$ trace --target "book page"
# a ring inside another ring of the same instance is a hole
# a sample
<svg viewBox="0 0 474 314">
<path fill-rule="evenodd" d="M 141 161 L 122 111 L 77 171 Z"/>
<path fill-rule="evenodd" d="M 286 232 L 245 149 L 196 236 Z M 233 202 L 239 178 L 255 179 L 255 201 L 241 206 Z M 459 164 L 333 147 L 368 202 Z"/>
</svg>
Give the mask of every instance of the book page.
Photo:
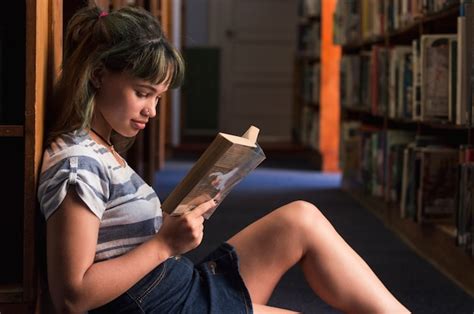
<svg viewBox="0 0 474 314">
<path fill-rule="evenodd" d="M 220 204 L 232 189 L 236 185 L 262 162 L 266 158 L 260 146 L 252 147 L 237 145 L 233 145 L 226 153 L 222 155 L 214 165 L 201 179 L 181 202 L 173 212 L 173 214 L 181 214 L 191 210 L 197 206 L 213 198 Z M 207 212 L 204 216 L 207 220 L 214 212 L 217 207 L 211 212 Z"/>
</svg>

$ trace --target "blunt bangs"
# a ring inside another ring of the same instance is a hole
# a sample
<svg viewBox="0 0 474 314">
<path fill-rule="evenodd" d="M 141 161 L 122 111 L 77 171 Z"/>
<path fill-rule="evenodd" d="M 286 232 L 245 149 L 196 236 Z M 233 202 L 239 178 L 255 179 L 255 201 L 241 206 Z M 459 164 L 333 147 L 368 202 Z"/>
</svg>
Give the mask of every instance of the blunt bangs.
<svg viewBox="0 0 474 314">
<path fill-rule="evenodd" d="M 137 49 L 135 54 L 133 54 L 126 69 L 131 75 L 153 83 L 154 84 L 160 84 L 164 83 L 169 85 L 169 88 L 175 88 L 180 86 L 184 79 L 184 63 L 180 54 L 170 46 L 162 42 L 146 44 L 142 49 Z"/>
</svg>

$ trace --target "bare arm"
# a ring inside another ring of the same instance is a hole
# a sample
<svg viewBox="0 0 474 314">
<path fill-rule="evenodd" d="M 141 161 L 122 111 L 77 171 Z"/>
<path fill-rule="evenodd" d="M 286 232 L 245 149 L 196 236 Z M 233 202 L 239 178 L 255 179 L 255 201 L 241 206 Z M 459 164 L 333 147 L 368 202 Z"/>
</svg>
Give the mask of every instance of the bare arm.
<svg viewBox="0 0 474 314">
<path fill-rule="evenodd" d="M 204 203 L 188 214 L 178 217 L 166 217 L 162 227 L 157 235 L 126 254 L 103 262 L 94 263 L 94 259 L 99 229 L 99 220 L 86 206 L 73 189 L 69 189 L 66 198 L 55 213 L 47 221 L 47 253 L 48 275 L 51 296 L 57 310 L 62 313 L 83 312 L 109 302 L 126 291 L 153 269 L 172 255 L 181 254 L 196 247 L 202 241 L 203 223 L 202 214 L 214 206 L 213 201 Z"/>
</svg>

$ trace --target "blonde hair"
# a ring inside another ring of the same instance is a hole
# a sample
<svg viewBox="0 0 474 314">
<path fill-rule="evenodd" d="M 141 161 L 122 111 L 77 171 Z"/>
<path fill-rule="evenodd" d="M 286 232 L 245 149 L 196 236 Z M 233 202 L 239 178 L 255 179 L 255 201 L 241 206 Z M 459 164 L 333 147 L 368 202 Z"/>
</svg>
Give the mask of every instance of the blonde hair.
<svg viewBox="0 0 474 314">
<path fill-rule="evenodd" d="M 58 135 L 82 128 L 90 128 L 94 110 L 94 98 L 96 90 L 91 80 L 93 72 L 102 67 L 108 70 L 118 72 L 124 71 L 135 77 L 146 80 L 155 84 L 166 83 L 172 88 L 179 86 L 183 81 L 184 73 L 184 62 L 179 52 L 166 39 L 159 23 L 150 13 L 143 9 L 139 8 L 126 7 L 104 15 L 98 7 L 88 7 L 77 11 L 68 23 L 65 39 L 64 56 L 61 74 L 55 88 L 52 106 L 48 112 L 46 119 L 47 135 L 45 145 L 49 145 Z M 112 142 L 117 145 L 118 139 L 123 138 L 116 133 L 112 137 Z"/>
</svg>

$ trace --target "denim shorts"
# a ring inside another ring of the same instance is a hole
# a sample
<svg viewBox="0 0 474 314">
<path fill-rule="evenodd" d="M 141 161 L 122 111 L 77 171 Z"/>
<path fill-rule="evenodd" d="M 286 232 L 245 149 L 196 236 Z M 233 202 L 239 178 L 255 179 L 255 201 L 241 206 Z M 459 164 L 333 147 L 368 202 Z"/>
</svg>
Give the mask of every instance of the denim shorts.
<svg viewBox="0 0 474 314">
<path fill-rule="evenodd" d="M 106 305 L 91 311 L 89 313 L 203 313 L 241 313 L 245 314 L 253 313 L 250 295 L 240 275 L 238 257 L 234 248 L 229 243 L 223 243 L 201 262 L 195 265 L 187 258 L 179 256 L 167 259 L 126 292 Z"/>
</svg>

